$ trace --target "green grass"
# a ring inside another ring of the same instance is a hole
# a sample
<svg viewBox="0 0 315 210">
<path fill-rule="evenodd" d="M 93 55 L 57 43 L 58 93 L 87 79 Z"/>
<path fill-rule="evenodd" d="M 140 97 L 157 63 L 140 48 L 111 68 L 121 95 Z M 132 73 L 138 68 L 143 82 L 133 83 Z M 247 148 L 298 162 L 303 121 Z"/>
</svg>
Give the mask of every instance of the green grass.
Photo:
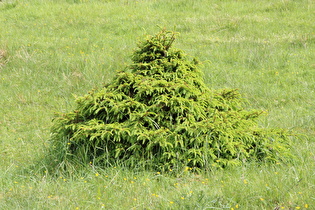
<svg viewBox="0 0 315 210">
<path fill-rule="evenodd" d="M 137 1 L 125 0 L 33 0 L 3 0 L 0 4 L 0 188 L 0 209 L 145 209 L 205 209 L 213 207 L 220 209 L 313 209 L 315 205 L 314 151 L 315 111 L 314 105 L 315 97 L 315 22 L 315 2 L 310 0 L 264 0 L 260 1 L 234 0 L 198 0 L 141 0 Z M 57 178 L 50 174 L 44 174 L 38 169 L 47 146 L 54 113 L 73 110 L 74 95 L 80 95 L 111 80 L 115 73 L 130 63 L 130 56 L 138 40 L 147 34 L 154 34 L 160 30 L 158 26 L 174 29 L 181 34 L 174 45 L 203 61 L 204 78 L 210 88 L 238 88 L 244 97 L 248 99 L 250 108 L 268 110 L 269 115 L 260 120 L 260 126 L 275 128 L 286 128 L 302 135 L 294 140 L 293 151 L 297 157 L 291 164 L 261 165 L 249 164 L 237 168 L 208 172 L 198 175 L 186 172 L 175 177 L 155 172 L 141 172 L 119 168 L 97 169 L 82 171 L 69 175 L 60 174 Z"/>
</svg>

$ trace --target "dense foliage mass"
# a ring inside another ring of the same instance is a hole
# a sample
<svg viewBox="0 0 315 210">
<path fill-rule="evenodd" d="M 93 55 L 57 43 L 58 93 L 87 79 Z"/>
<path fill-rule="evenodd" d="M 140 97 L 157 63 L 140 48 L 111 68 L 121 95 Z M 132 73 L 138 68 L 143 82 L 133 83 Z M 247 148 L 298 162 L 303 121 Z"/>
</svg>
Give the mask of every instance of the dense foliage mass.
<svg viewBox="0 0 315 210">
<path fill-rule="evenodd" d="M 194 169 L 217 167 L 239 164 L 250 160 L 259 161 L 279 161 L 289 155 L 289 139 L 285 131 L 259 128 L 256 121 L 262 111 L 248 111 L 243 108 L 244 102 L 237 90 L 231 89 L 219 90 L 211 90 L 204 84 L 201 72 L 198 67 L 198 62 L 194 58 L 191 62 L 182 51 L 171 48 L 175 38 L 175 33 L 163 30 L 161 32 L 139 44 L 132 57 L 133 63 L 123 71 L 119 71 L 111 83 L 102 88 L 90 91 L 87 95 L 76 99 L 77 107 L 73 112 L 61 114 L 54 119 L 53 133 L 51 139 L 52 153 L 57 157 L 56 161 L 59 165 L 62 161 L 76 161 L 106 166 L 119 163 L 129 167 L 141 166 L 157 170 L 170 170 L 187 168 Z"/>
</svg>

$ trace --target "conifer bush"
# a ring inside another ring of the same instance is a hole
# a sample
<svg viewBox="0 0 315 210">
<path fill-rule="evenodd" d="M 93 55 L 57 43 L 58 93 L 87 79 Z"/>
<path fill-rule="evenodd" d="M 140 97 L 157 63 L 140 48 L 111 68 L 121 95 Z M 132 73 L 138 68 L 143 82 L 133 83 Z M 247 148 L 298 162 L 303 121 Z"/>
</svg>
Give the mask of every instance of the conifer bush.
<svg viewBox="0 0 315 210">
<path fill-rule="evenodd" d="M 132 55 L 132 64 L 124 70 L 119 72 L 110 83 L 101 88 L 92 90 L 86 95 L 76 99 L 76 109 L 69 113 L 57 115 L 54 119 L 51 140 L 51 152 L 55 158 L 55 162 L 60 165 L 69 162 L 91 163 L 104 167 L 117 164 L 122 164 L 128 167 L 141 167 L 165 171 L 177 169 L 207 169 L 241 164 L 248 161 L 281 161 L 290 156 L 290 138 L 287 131 L 271 129 L 259 128 L 256 121 L 263 111 L 248 110 L 244 109 L 244 100 L 236 89 L 210 90 L 204 83 L 201 70 L 196 59 L 191 60 L 180 50 L 172 48 L 177 33 L 163 30 L 156 35 L 149 37 L 139 45 Z"/>
</svg>

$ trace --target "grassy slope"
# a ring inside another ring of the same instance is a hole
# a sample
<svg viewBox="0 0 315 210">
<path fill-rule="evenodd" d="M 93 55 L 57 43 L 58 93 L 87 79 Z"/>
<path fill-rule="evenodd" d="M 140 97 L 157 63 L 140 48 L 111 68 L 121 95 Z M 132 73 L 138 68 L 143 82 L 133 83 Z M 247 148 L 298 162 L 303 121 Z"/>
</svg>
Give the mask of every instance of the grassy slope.
<svg viewBox="0 0 315 210">
<path fill-rule="evenodd" d="M 63 0 L 9 1 L 0 2 L 0 48 L 6 55 L 0 59 L 4 66 L 0 67 L 0 178 L 0 209 L 96 209 L 101 207 L 116 209 L 142 208 L 163 209 L 167 208 L 182 209 L 201 209 L 209 207 L 251 209 L 271 209 L 276 207 L 291 208 L 315 208 L 314 165 L 314 133 L 315 123 L 314 107 L 315 65 L 314 2 L 305 0 L 295 1 L 285 0 L 241 1 L 145 0 L 140 1 L 116 0 L 109 1 L 93 0 Z M 159 30 L 158 25 L 181 32 L 175 46 L 204 61 L 205 79 L 210 88 L 222 88 L 227 87 L 238 88 L 249 101 L 252 108 L 266 109 L 270 114 L 260 122 L 262 126 L 287 128 L 309 135 L 308 139 L 299 139 L 294 148 L 298 158 L 292 165 L 281 165 L 256 167 L 251 165 L 225 171 L 210 172 L 199 176 L 185 173 L 179 178 L 171 178 L 164 175 L 152 173 L 138 173 L 121 169 L 95 170 L 70 177 L 55 179 L 48 175 L 23 173 L 18 170 L 30 165 L 41 156 L 47 143 L 52 116 L 55 111 L 64 111 L 73 109 L 73 94 L 81 95 L 94 87 L 98 87 L 112 78 L 115 70 L 124 68 L 130 61 L 128 57 L 136 45 L 136 40 L 146 34 L 154 34 Z"/>
</svg>

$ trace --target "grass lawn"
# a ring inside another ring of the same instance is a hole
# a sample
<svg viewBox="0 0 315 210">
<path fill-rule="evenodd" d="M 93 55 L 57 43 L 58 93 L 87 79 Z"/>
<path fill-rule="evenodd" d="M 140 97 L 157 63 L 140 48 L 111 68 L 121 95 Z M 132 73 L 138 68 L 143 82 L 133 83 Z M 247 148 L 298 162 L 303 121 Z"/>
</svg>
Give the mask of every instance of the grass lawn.
<svg viewBox="0 0 315 210">
<path fill-rule="evenodd" d="M 1 0 L 0 8 L 0 209 L 232 209 L 315 209 L 315 75 L 315 1 L 307 0 L 137 0 Z M 74 107 L 74 96 L 86 94 L 90 89 L 109 83 L 117 71 L 131 63 L 130 56 L 138 41 L 148 34 L 154 35 L 161 27 L 180 32 L 174 46 L 202 61 L 205 82 L 210 89 L 237 88 L 249 102 L 248 108 L 265 110 L 269 113 L 260 120 L 260 126 L 268 128 L 285 128 L 297 133 L 292 150 L 296 157 L 290 164 L 260 165 L 249 163 L 244 166 L 195 174 L 185 171 L 175 176 L 152 171 L 140 172 L 117 167 L 102 169 L 91 167 L 69 175 L 61 174 L 57 177 L 41 171 L 43 158 L 47 147 L 54 113 L 71 111 Z"/>
</svg>

